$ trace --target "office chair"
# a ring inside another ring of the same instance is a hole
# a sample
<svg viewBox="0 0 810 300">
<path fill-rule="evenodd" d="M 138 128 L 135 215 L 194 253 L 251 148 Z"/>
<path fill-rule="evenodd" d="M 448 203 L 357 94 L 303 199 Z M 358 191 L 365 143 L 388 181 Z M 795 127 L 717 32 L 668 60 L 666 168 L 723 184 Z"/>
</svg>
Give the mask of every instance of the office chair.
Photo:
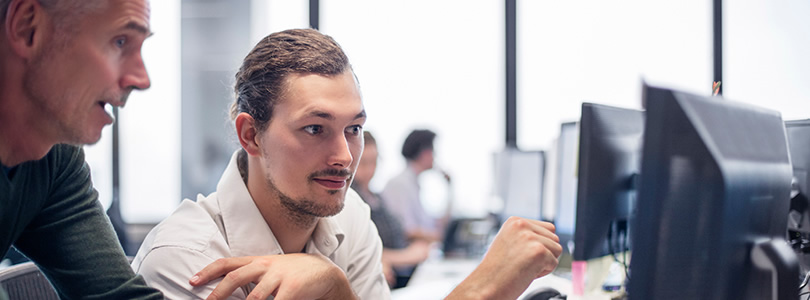
<svg viewBox="0 0 810 300">
<path fill-rule="evenodd" d="M 59 298 L 55 290 L 47 279 L 33 262 L 25 262 L 0 270 L 0 284 L 7 294 L 9 299 L 29 299 L 58 300 Z"/>
<path fill-rule="evenodd" d="M 59 300 L 58 294 L 48 280 L 33 262 L 28 262 L 17 264 L 4 269 L 0 269 L 0 286 L 6 293 L 9 299 L 13 300 L 22 299 L 53 300 Z M 127 259 L 130 263 L 135 258 L 132 256 L 127 256 Z"/>
</svg>

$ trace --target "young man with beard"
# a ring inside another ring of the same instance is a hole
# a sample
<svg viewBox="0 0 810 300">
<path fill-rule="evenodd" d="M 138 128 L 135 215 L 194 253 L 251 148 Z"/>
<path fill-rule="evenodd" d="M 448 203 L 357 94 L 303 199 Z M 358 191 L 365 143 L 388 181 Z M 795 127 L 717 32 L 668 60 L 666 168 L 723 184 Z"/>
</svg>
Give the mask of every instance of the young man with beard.
<svg viewBox="0 0 810 300">
<path fill-rule="evenodd" d="M 311 29 L 298 29 L 274 33 L 265 38 L 248 54 L 236 76 L 236 98 L 231 114 L 242 149 L 234 153 L 214 193 L 198 197 L 196 203 L 186 199 L 175 212 L 150 232 L 132 264 L 133 268 L 147 279 L 147 283 L 162 290 L 168 298 L 264 299 L 271 295 L 278 299 L 388 299 L 390 295 L 381 267 L 382 246 L 376 229 L 369 217 L 369 208 L 349 186 L 363 150 L 363 127 L 366 116 L 357 81 L 345 54 L 333 39 Z M 561 249 L 551 224 L 513 218 L 507 222 L 479 267 L 449 298 L 516 298 L 533 279 L 551 272 L 556 265 Z"/>
</svg>

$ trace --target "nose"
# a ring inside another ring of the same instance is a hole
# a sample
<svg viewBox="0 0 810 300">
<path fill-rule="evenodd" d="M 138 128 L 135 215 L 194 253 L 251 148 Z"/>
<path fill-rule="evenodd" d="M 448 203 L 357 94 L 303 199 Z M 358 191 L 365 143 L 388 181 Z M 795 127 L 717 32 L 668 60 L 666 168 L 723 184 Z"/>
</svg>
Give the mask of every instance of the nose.
<svg viewBox="0 0 810 300">
<path fill-rule="evenodd" d="M 332 153 L 330 156 L 328 164 L 331 166 L 343 168 L 349 167 L 353 160 L 353 157 L 351 149 L 351 143 L 344 137 L 346 136 L 339 135 L 332 144 Z"/>
<path fill-rule="evenodd" d="M 124 70 L 124 73 L 121 79 L 120 85 L 122 89 L 137 89 L 142 90 L 150 88 L 151 83 L 142 58 L 140 51 L 136 55 L 126 63 Z"/>
</svg>

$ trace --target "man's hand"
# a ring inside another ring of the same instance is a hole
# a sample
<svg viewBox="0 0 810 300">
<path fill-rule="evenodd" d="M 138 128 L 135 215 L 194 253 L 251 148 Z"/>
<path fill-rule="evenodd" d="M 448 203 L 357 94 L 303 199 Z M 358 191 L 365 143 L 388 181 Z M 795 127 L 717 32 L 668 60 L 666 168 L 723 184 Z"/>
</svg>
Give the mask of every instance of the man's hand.
<svg viewBox="0 0 810 300">
<path fill-rule="evenodd" d="M 479 299 L 516 299 L 529 285 L 534 279 L 544 276 L 550 273 L 556 268 L 562 249 L 553 224 L 545 222 L 515 217 L 510 217 L 502 226 L 500 230 L 481 263 L 446 299 L 469 299 L 473 297 Z"/>
<path fill-rule="evenodd" d="M 346 276 L 344 272 L 332 262 L 323 256 L 315 254 L 288 254 L 265 256 L 222 258 L 215 261 L 196 274 L 189 282 L 193 286 L 203 285 L 214 279 L 225 276 L 207 299 L 209 300 L 226 299 L 238 288 L 251 282 L 255 283 L 256 287 L 252 290 L 246 299 L 264 299 L 273 294 L 277 300 L 292 299 L 356 299 Z"/>
</svg>

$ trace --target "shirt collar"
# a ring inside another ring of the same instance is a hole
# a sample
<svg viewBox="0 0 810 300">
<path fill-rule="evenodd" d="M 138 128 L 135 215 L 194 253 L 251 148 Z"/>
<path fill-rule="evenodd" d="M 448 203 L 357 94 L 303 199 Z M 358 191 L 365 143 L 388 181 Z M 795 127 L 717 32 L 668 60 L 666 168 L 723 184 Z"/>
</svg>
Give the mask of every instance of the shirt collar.
<svg viewBox="0 0 810 300">
<path fill-rule="evenodd" d="M 237 165 L 237 158 L 239 149 L 233 155 L 217 187 L 218 203 L 222 216 L 223 227 L 231 252 L 235 256 L 250 256 L 282 254 L 283 252 L 277 240 L 256 206 L 239 172 Z M 307 247 L 307 253 L 313 253 L 318 252 L 326 256 L 331 256 L 338 248 L 343 241 L 345 234 L 333 217 L 320 218 Z"/>
<path fill-rule="evenodd" d="M 0 164 L 0 166 L 2 169 L 3 174 L 6 179 L 11 180 L 12 177 L 16 166 L 14 167 L 7 167 L 4 165 Z"/>
</svg>

